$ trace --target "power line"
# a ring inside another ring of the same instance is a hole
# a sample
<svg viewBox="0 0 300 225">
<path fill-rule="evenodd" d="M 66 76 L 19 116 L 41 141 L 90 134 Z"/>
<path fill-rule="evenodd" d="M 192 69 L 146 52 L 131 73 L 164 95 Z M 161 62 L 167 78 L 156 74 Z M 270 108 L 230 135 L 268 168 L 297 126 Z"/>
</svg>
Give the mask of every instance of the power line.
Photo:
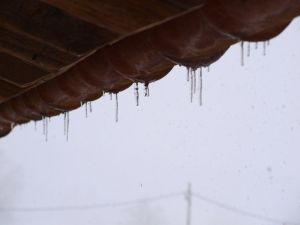
<svg viewBox="0 0 300 225">
<path fill-rule="evenodd" d="M 164 200 L 173 198 L 178 197 L 187 197 L 187 192 L 176 192 L 178 193 L 173 193 L 146 198 L 137 199 L 128 201 L 107 203 L 99 204 L 94 204 L 66 206 L 56 206 L 34 207 L 22 207 L 0 208 L 0 213 L 7 212 L 19 213 L 42 212 L 55 212 L 76 211 L 95 210 L 108 208 L 112 208 L 133 205 Z M 269 217 L 244 210 L 215 200 L 199 194 L 190 191 L 190 196 L 202 201 L 213 205 L 219 208 L 238 214 L 248 217 L 263 221 L 283 225 L 300 225 L 300 223 L 280 220 L 275 218 Z"/>
<path fill-rule="evenodd" d="M 139 199 L 127 201 L 99 204 L 78 205 L 76 206 L 54 206 L 36 207 L 32 207 L 4 208 L 0 208 L 0 213 L 3 212 L 26 213 L 29 212 L 52 212 L 73 211 L 94 210 L 100 209 L 109 208 L 119 207 L 144 203 L 150 202 L 159 201 L 176 197 L 184 195 L 182 194 L 184 193 L 180 192 L 178 193 L 174 193 L 146 198 Z"/>
<path fill-rule="evenodd" d="M 249 217 L 263 221 L 284 225 L 300 225 L 300 223 L 293 222 L 289 221 L 284 221 L 277 219 L 265 216 L 251 212 L 243 210 L 233 206 L 214 200 L 198 194 L 194 193 L 192 193 L 192 196 L 200 200 L 218 207 L 234 213 L 239 214 L 244 216 Z"/>
</svg>

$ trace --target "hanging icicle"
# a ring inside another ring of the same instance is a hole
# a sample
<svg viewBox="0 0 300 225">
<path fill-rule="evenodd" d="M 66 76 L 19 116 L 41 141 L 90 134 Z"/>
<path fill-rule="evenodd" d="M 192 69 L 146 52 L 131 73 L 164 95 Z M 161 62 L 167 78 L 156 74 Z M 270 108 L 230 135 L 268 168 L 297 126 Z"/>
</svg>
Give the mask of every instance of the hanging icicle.
<svg viewBox="0 0 300 225">
<path fill-rule="evenodd" d="M 265 41 L 263 43 L 263 56 L 266 56 L 266 45 L 267 45 Z"/>
<path fill-rule="evenodd" d="M 196 70 L 193 70 L 194 75 L 193 76 L 194 80 L 193 81 L 194 86 L 193 89 L 193 94 L 197 94 L 196 93 L 197 88 L 196 87 L 197 81 L 196 76 L 197 78 L 196 74 Z"/>
<path fill-rule="evenodd" d="M 67 118 L 65 117 L 67 117 L 66 113 L 68 112 L 64 112 L 63 114 L 64 126 L 64 136 L 66 135 L 66 131 L 67 123 L 66 125 L 67 120 L 66 122 Z"/>
<path fill-rule="evenodd" d="M 250 57 L 251 48 L 251 44 L 252 43 L 248 42 L 247 49 L 247 57 Z"/>
<path fill-rule="evenodd" d="M 34 130 L 37 131 L 37 121 L 34 121 Z"/>
<path fill-rule="evenodd" d="M 203 91 L 203 74 L 202 67 L 200 68 L 199 77 L 199 104 L 201 107 L 203 103 L 202 99 Z"/>
<path fill-rule="evenodd" d="M 83 103 L 85 104 L 85 117 L 88 118 L 88 107 L 87 102 Z"/>
<path fill-rule="evenodd" d="M 66 115 L 66 139 L 68 142 L 69 138 L 69 126 L 70 122 L 69 117 L 69 112 L 67 112 Z"/>
<path fill-rule="evenodd" d="M 49 118 L 45 117 L 45 140 L 47 143 L 48 139 L 48 119 Z"/>
<path fill-rule="evenodd" d="M 138 82 L 135 82 L 135 88 L 134 86 L 136 101 L 136 106 L 139 106 L 139 91 Z"/>
<path fill-rule="evenodd" d="M 116 109 L 115 114 L 115 121 L 118 122 L 119 118 L 118 119 L 119 115 L 119 108 L 118 97 L 118 93 L 116 93 L 115 96 L 116 106 L 115 104 Z"/>
<path fill-rule="evenodd" d="M 255 42 L 255 48 L 257 51 L 258 47 L 258 42 Z"/>
<path fill-rule="evenodd" d="M 45 135 L 45 125 L 46 127 L 45 122 L 45 118 L 46 117 L 42 116 L 43 128 L 43 135 Z"/>
<path fill-rule="evenodd" d="M 193 100 L 193 92 L 194 94 L 193 90 L 194 84 L 193 85 L 194 80 L 193 75 L 194 77 L 194 74 L 192 70 L 190 73 L 191 75 L 190 79 L 191 77 L 190 82 L 190 101 L 192 104 Z"/>
<path fill-rule="evenodd" d="M 149 83 L 147 82 L 146 81 L 144 85 L 145 89 L 145 97 L 149 97 L 150 96 L 149 87 Z"/>
<path fill-rule="evenodd" d="M 245 42 L 241 41 L 241 66 L 244 66 L 244 43 Z"/>
<path fill-rule="evenodd" d="M 190 69 L 191 68 L 187 67 L 187 82 L 189 82 L 190 78 Z"/>
<path fill-rule="evenodd" d="M 91 114 L 92 112 L 92 102 L 90 100 L 89 105 L 89 110 Z"/>
</svg>

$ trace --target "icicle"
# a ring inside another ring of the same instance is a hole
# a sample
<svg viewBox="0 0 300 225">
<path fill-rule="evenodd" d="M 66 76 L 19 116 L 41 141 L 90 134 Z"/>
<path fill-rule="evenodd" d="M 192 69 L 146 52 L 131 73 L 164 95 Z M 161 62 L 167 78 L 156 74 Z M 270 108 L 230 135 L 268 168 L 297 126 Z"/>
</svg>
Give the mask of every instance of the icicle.
<svg viewBox="0 0 300 225">
<path fill-rule="evenodd" d="M 192 104 L 193 100 L 193 92 L 194 94 L 193 90 L 194 84 L 193 85 L 194 79 L 193 77 L 194 75 L 193 71 L 191 71 L 190 87 L 190 100 Z"/>
<path fill-rule="evenodd" d="M 149 87 L 149 83 L 147 82 L 146 81 L 144 85 L 145 89 L 145 97 L 149 97 L 150 96 Z"/>
<path fill-rule="evenodd" d="M 85 117 L 88 118 L 88 109 L 87 102 L 85 102 Z"/>
<path fill-rule="evenodd" d="M 244 43 L 245 42 L 241 41 L 241 66 L 244 66 Z"/>
<path fill-rule="evenodd" d="M 112 93 L 109 93 L 110 97 L 110 100 L 112 100 Z"/>
<path fill-rule="evenodd" d="M 247 52 L 247 57 L 250 57 L 251 45 L 250 41 L 249 43 L 248 41 Z"/>
<path fill-rule="evenodd" d="M 91 114 L 92 112 L 92 102 L 90 100 L 89 105 L 89 110 Z"/>
<path fill-rule="evenodd" d="M 66 135 L 66 112 L 63 113 L 64 123 L 64 135 Z"/>
<path fill-rule="evenodd" d="M 270 40 L 268 40 L 267 43 L 268 47 L 270 44 Z"/>
<path fill-rule="evenodd" d="M 203 80 L 202 67 L 200 68 L 199 79 L 199 104 L 201 107 L 203 103 L 202 100 L 203 85 Z"/>
<path fill-rule="evenodd" d="M 136 102 L 136 106 L 139 106 L 139 91 L 138 82 L 135 83 L 135 89 L 134 87 L 135 92 Z"/>
<path fill-rule="evenodd" d="M 69 117 L 69 112 L 67 112 L 66 115 L 66 138 L 68 142 L 69 136 L 69 122 L 70 124 Z"/>
<path fill-rule="evenodd" d="M 197 83 L 196 79 L 197 81 L 196 76 L 196 70 L 193 71 L 194 74 L 193 79 L 194 77 L 193 83 L 194 85 L 193 90 L 193 94 L 196 94 L 196 81 Z"/>
<path fill-rule="evenodd" d="M 45 135 L 45 125 L 46 127 L 45 122 L 45 117 L 43 115 L 42 119 L 43 123 L 43 135 Z"/>
<path fill-rule="evenodd" d="M 48 119 L 46 116 L 45 121 L 45 140 L 47 143 L 48 139 Z"/>
<path fill-rule="evenodd" d="M 80 106 L 82 106 L 84 104 L 81 100 L 80 102 Z"/>
<path fill-rule="evenodd" d="M 255 48 L 257 51 L 258 47 L 258 42 L 256 42 L 255 44 Z"/>
<path fill-rule="evenodd" d="M 34 130 L 37 131 L 37 123 L 38 122 L 34 121 Z"/>
<path fill-rule="evenodd" d="M 266 42 L 264 40 L 263 45 L 263 55 L 266 56 Z"/>
<path fill-rule="evenodd" d="M 118 93 L 115 94 L 116 106 L 116 110 L 115 114 L 116 112 L 115 117 L 116 122 L 118 122 L 118 118 L 119 114 L 118 116 L 119 112 L 119 108 L 118 97 Z"/>
<path fill-rule="evenodd" d="M 187 67 L 187 82 L 189 82 L 190 78 L 190 69 L 191 68 Z"/>
<path fill-rule="evenodd" d="M 207 68 L 207 72 L 210 72 L 210 65 L 208 65 Z"/>
</svg>

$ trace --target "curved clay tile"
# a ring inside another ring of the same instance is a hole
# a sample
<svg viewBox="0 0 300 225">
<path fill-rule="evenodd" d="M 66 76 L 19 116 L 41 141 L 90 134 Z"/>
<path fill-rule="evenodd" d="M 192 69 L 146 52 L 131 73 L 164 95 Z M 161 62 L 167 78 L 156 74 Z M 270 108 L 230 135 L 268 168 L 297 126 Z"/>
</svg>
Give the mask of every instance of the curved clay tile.
<svg viewBox="0 0 300 225">
<path fill-rule="evenodd" d="M 0 105 L 0 137 L 7 135 L 16 124 L 26 123 L 30 120 L 39 120 L 46 117 L 54 116 L 73 109 L 80 107 L 81 103 L 94 100 L 101 97 L 104 92 L 117 93 L 127 88 L 134 82 L 141 82 L 147 84 L 163 77 L 177 64 L 195 69 L 199 67 L 207 66 L 219 59 L 231 45 L 241 40 L 250 41 L 265 41 L 276 36 L 284 30 L 295 16 L 300 13 L 300 0 L 247 0 L 190 0 L 191 2 L 206 3 L 201 7 L 168 21 L 125 38 L 113 44 L 105 46 L 71 67 L 59 76 L 32 89 Z M 178 5 L 183 3 L 177 0 Z"/>
</svg>

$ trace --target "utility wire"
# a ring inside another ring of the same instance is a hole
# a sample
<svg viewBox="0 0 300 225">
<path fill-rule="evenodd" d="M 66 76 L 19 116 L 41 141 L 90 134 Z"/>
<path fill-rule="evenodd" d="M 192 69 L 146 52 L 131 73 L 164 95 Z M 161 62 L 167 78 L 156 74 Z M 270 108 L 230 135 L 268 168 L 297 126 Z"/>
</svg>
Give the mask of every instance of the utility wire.
<svg viewBox="0 0 300 225">
<path fill-rule="evenodd" d="M 128 201 L 118 202 L 99 204 L 78 205 L 76 206 L 53 206 L 37 207 L 33 207 L 5 208 L 0 208 L 0 213 L 7 212 L 21 213 L 34 212 L 52 212 L 73 211 L 94 210 L 108 208 L 120 207 L 130 205 L 140 204 L 148 202 L 152 202 L 164 200 L 184 195 L 182 194 L 184 193 L 180 192 L 178 193 L 173 193 L 165 195 L 161 195 L 152 197 L 139 199 Z"/>
<path fill-rule="evenodd" d="M 192 193 L 192 195 L 193 197 L 202 201 L 213 205 L 228 211 L 248 217 L 263 221 L 277 224 L 286 225 L 300 225 L 300 223 L 293 222 L 289 221 L 284 221 L 277 219 L 265 216 L 251 212 L 243 210 L 233 206 L 225 204 L 220 202 L 206 197 L 198 194 L 196 193 Z"/>
<path fill-rule="evenodd" d="M 128 201 L 118 202 L 99 204 L 75 205 L 76 206 L 56 206 L 34 207 L 22 207 L 0 208 L 0 213 L 7 212 L 19 213 L 42 212 L 56 212 L 75 211 L 96 210 L 100 209 L 120 207 L 124 206 L 141 204 L 143 203 L 159 201 L 173 198 L 178 197 L 185 197 L 187 193 L 183 192 L 174 193 L 146 198 L 137 199 Z M 193 192 L 192 191 L 191 196 L 197 199 L 210 204 L 228 211 L 248 217 L 267 222 L 276 224 L 285 225 L 300 225 L 300 223 L 288 221 L 284 221 L 259 214 L 240 209 L 231 205 L 226 204 L 204 196 Z"/>
</svg>

